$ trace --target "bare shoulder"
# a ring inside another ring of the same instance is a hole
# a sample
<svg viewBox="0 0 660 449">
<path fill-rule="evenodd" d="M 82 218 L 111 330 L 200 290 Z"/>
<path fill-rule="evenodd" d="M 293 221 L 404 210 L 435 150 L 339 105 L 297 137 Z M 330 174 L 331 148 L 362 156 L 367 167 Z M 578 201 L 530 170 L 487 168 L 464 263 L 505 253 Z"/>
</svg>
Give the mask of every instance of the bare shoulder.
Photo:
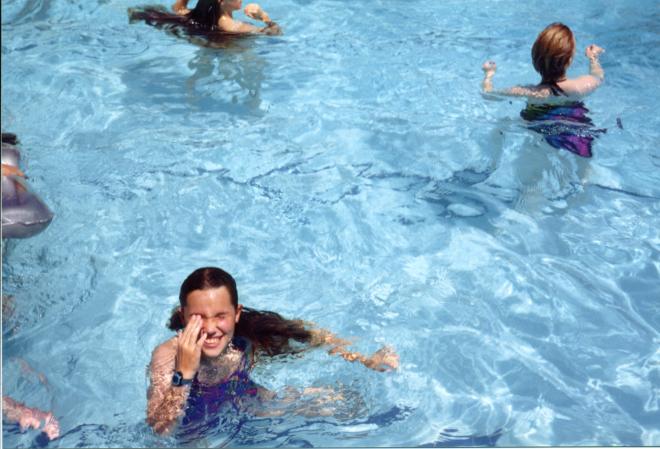
<svg viewBox="0 0 660 449">
<path fill-rule="evenodd" d="M 152 354 L 151 362 L 151 366 L 152 370 L 157 369 L 161 369 L 170 365 L 174 365 L 177 351 L 176 337 L 174 337 L 161 344 L 155 348 Z"/>
<path fill-rule="evenodd" d="M 582 96 L 590 93 L 600 86 L 602 80 L 592 75 L 584 75 L 579 77 L 567 80 L 561 83 L 560 86 L 567 95 L 571 95 Z"/>
</svg>

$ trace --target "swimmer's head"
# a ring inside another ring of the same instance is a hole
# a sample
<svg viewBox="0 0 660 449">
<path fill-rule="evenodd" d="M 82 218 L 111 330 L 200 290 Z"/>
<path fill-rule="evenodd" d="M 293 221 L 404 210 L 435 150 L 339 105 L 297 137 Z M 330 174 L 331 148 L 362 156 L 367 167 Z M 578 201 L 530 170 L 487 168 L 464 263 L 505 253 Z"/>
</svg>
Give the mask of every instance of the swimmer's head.
<svg viewBox="0 0 660 449">
<path fill-rule="evenodd" d="M 220 268 L 210 267 L 205 267 L 196 270 L 187 277 L 181 286 L 179 296 L 180 306 L 174 312 L 170 320 L 169 327 L 173 330 L 179 330 L 184 328 L 195 315 L 201 318 L 200 336 L 205 333 L 206 339 L 202 348 L 203 354 L 208 357 L 216 357 L 223 352 L 234 336 L 236 325 L 239 321 L 242 309 L 238 302 L 238 295 L 235 281 L 231 275 Z"/>
<path fill-rule="evenodd" d="M 238 305 L 238 294 L 235 280 L 228 272 L 216 267 L 204 267 L 195 270 L 185 279 L 180 288 L 179 299 L 181 307 L 185 306 L 187 302 L 187 298 L 190 293 L 195 290 L 202 290 L 214 288 L 226 287 L 230 295 L 231 303 L 235 309 Z"/>
<path fill-rule="evenodd" d="M 555 83 L 563 77 L 564 77 L 567 69 L 571 63 L 575 52 L 575 40 L 572 32 L 566 25 L 559 23 L 552 23 L 543 30 L 536 39 L 531 51 L 534 68 L 542 77 L 542 83 Z"/>
<path fill-rule="evenodd" d="M 220 0 L 198 0 L 197 4 L 190 14 L 190 17 L 200 28 L 210 30 L 214 29 L 217 25 L 218 20 L 221 14 L 221 9 Z"/>
</svg>

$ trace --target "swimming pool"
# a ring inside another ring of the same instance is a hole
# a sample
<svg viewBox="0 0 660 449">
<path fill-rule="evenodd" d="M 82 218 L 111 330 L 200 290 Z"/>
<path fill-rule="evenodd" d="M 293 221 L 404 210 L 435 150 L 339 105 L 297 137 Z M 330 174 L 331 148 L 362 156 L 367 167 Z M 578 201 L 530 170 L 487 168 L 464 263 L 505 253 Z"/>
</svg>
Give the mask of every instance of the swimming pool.
<svg viewBox="0 0 660 449">
<path fill-rule="evenodd" d="M 464 444 L 533 445 L 660 445 L 660 171 L 658 92 L 660 13 L 655 2 L 558 2 L 550 12 L 544 2 L 370 2 L 273 0 L 261 4 L 284 29 L 284 37 L 251 39 L 221 50 L 197 47 L 144 24 L 128 24 L 126 10 L 138 1 L 9 0 L 2 4 L 2 129 L 18 134 L 30 183 L 57 215 L 47 231 L 29 240 L 3 242 L 3 293 L 15 296 L 15 312 L 3 326 L 3 391 L 18 400 L 53 411 L 61 423 L 63 437 L 48 444 L 53 447 L 174 446 L 179 442 L 155 437 L 145 424 L 146 368 L 152 349 L 170 335 L 165 326 L 182 280 L 194 268 L 209 264 L 224 267 L 236 277 L 244 304 L 307 319 L 346 337 L 356 337 L 355 349 L 371 352 L 387 342 L 401 354 L 401 368 L 386 375 L 314 351 L 303 358 L 260 367 L 253 377 L 266 387 L 332 385 L 350 390 L 356 398 L 345 415 L 325 418 L 225 416 L 224 425 L 194 444 L 213 446 L 407 446 Z M 536 81 L 528 51 L 539 30 L 555 19 L 573 27 L 580 51 L 569 75 L 588 70 L 581 52 L 592 41 L 604 47 L 605 85 L 584 102 L 596 127 L 608 130 L 596 139 L 591 160 L 552 148 L 520 119 L 523 101 L 486 102 L 479 93 L 482 62 L 490 57 L 499 63 L 495 86 Z M 3 442 L 7 448 L 47 444 L 32 431 L 21 435 L 15 426 L 4 425 Z M 47 378 L 47 385 L 23 368 L 21 359 Z"/>
</svg>

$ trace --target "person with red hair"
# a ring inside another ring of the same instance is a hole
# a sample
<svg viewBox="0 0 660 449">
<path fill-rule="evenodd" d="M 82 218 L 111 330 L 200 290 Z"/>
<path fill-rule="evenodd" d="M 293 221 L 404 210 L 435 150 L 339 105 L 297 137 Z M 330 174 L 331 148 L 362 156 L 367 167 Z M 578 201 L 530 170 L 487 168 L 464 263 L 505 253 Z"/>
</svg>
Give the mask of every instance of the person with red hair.
<svg viewBox="0 0 660 449">
<path fill-rule="evenodd" d="M 492 93 L 506 96 L 525 97 L 538 100 L 547 100 L 553 97 L 581 97 L 592 92 L 601 85 L 604 79 L 604 72 L 599 61 L 599 56 L 605 51 L 593 43 L 586 48 L 585 53 L 590 62 L 590 73 L 570 80 L 566 75 L 566 71 L 574 59 L 576 44 L 573 34 L 569 27 L 561 23 L 552 23 L 540 33 L 532 47 L 531 54 L 534 68 L 541 76 L 541 80 L 537 85 L 515 86 L 504 89 L 494 90 L 492 80 L 497 68 L 495 61 L 486 61 L 482 66 L 485 76 L 482 85 L 483 93 Z"/>
</svg>

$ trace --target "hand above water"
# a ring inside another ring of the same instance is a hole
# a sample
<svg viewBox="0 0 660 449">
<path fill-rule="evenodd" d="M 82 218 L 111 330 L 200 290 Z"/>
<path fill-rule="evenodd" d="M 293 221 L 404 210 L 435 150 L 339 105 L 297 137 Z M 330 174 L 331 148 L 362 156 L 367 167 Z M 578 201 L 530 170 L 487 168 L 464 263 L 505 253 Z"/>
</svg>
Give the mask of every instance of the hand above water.
<svg viewBox="0 0 660 449">
<path fill-rule="evenodd" d="M 493 75 L 496 71 L 497 66 L 495 62 L 490 60 L 485 62 L 482 66 L 482 70 L 486 73 L 487 77 L 489 75 Z"/>
<path fill-rule="evenodd" d="M 604 49 L 600 47 L 595 44 L 591 44 L 585 49 L 585 53 L 586 57 L 590 59 L 590 60 L 598 58 L 600 54 L 604 53 L 605 51 Z"/>
<path fill-rule="evenodd" d="M 59 423 L 52 413 L 48 413 L 43 417 L 44 421 L 44 425 L 41 430 L 45 433 L 50 440 L 52 440 L 59 437 L 60 432 L 60 428 Z"/>
<path fill-rule="evenodd" d="M 202 318 L 198 315 L 192 315 L 188 323 L 183 331 L 179 331 L 176 338 L 177 347 L 176 370 L 181 372 L 184 379 L 192 379 L 198 371 L 200 364 L 202 348 L 206 339 L 206 332 L 202 330 Z"/>
<path fill-rule="evenodd" d="M 49 440 L 52 440 L 59 437 L 60 431 L 59 423 L 52 413 L 43 411 L 36 408 L 27 407 L 23 404 L 16 401 L 7 396 L 2 396 L 3 416 L 9 421 L 18 423 L 22 432 L 30 428 L 40 430 L 45 433 Z"/>
<path fill-rule="evenodd" d="M 267 23 L 271 21 L 268 15 L 259 5 L 255 3 L 247 4 L 244 9 L 244 13 L 249 17 L 255 20 L 258 20 Z"/>
<path fill-rule="evenodd" d="M 390 371 L 398 368 L 399 364 L 399 355 L 390 347 L 387 346 L 382 348 L 369 357 L 364 364 L 368 367 L 377 371 Z"/>
</svg>

